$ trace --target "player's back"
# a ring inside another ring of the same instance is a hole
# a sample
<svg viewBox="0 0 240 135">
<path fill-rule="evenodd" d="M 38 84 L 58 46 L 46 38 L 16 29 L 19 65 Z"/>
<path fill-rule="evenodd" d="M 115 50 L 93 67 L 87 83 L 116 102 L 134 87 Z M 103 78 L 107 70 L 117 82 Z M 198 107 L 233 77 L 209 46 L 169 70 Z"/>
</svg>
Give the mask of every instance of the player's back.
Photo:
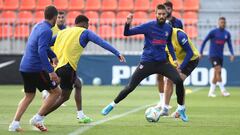
<svg viewBox="0 0 240 135">
<path fill-rule="evenodd" d="M 39 51 L 40 47 L 39 44 L 44 44 L 48 45 L 47 39 L 39 38 L 42 37 L 52 34 L 51 29 L 51 24 L 45 21 L 43 21 L 41 22 L 36 24 L 30 34 L 27 42 L 25 52 L 23 56 L 22 60 L 20 64 L 20 71 L 29 72 L 37 72 L 43 70 L 42 64 L 41 61 L 39 54 L 40 53 Z M 51 38 L 52 37 L 48 38 L 51 39 Z"/>
</svg>

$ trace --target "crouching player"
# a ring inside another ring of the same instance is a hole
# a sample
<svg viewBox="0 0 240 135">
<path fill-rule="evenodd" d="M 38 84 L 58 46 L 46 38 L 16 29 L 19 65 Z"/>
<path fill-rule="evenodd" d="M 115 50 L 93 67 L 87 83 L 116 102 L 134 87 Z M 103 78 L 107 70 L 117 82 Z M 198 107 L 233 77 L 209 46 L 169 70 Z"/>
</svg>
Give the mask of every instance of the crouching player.
<svg viewBox="0 0 240 135">
<path fill-rule="evenodd" d="M 179 65 L 174 64 L 174 63 L 170 54 L 169 57 L 169 59 L 170 63 L 176 67 L 179 73 L 182 80 L 185 80 L 197 66 L 199 61 L 199 53 L 197 49 L 184 31 L 178 28 L 173 28 L 172 37 L 172 43 L 176 54 L 177 60 Z M 173 91 L 173 83 L 170 79 L 166 78 L 165 77 L 164 90 L 164 97 L 165 101 L 163 106 L 161 107 L 162 109 L 160 113 L 161 116 L 167 116 L 169 111 L 169 104 Z M 176 117 L 177 115 L 177 113 L 173 113 L 174 115 L 172 116 Z"/>
</svg>

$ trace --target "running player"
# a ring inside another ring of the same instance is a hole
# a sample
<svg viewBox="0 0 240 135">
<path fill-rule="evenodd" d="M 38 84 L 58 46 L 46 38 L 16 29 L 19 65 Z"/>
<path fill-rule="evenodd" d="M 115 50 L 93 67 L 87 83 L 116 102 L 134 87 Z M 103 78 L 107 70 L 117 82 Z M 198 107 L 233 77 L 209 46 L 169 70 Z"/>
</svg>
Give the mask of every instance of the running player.
<svg viewBox="0 0 240 135">
<path fill-rule="evenodd" d="M 167 10 L 167 18 L 166 22 L 172 26 L 174 28 L 178 28 L 183 29 L 183 25 L 180 19 L 176 18 L 177 17 L 172 16 L 173 6 L 172 2 L 168 1 L 164 3 L 165 6 Z M 161 106 L 165 105 L 164 104 L 164 84 L 165 86 L 164 80 L 164 76 L 163 76 L 159 74 L 157 74 L 157 83 L 159 94 L 159 98 L 160 98 L 159 102 L 156 106 L 156 107 L 161 108 Z"/>
<path fill-rule="evenodd" d="M 81 93 L 82 85 L 80 80 L 79 77 L 76 77 L 76 79 L 74 83 L 75 93 L 75 95 L 74 96 L 77 109 L 77 118 L 80 124 L 81 123 L 88 123 L 94 121 L 91 118 L 85 115 L 82 109 L 82 97 Z M 61 30 L 65 29 L 66 27 L 65 23 L 66 21 L 66 16 L 64 11 L 59 11 L 58 13 L 57 22 L 56 20 L 56 25 L 52 28 L 53 34 L 53 36 L 57 35 L 57 33 Z M 49 93 L 45 90 L 42 92 L 42 96 L 45 100 L 46 99 Z M 66 106 L 63 102 L 62 106 Z M 51 48 L 53 49 L 53 45 Z"/>
<path fill-rule="evenodd" d="M 23 79 L 25 96 L 23 98 L 19 103 L 16 113 L 12 122 L 9 126 L 9 131 L 21 131 L 20 123 L 19 123 L 22 116 L 35 96 L 36 90 L 37 87 L 41 91 L 45 89 L 49 91 L 49 96 L 42 105 L 36 115 L 34 115 L 30 121 L 30 124 L 36 127 L 42 131 L 47 131 L 47 128 L 43 125 L 44 114 L 49 111 L 49 110 L 60 95 L 61 91 L 57 84 L 59 78 L 55 72 L 48 59 L 48 55 L 51 58 L 54 64 L 57 64 L 57 60 L 56 56 L 49 47 L 52 37 L 52 33 L 51 28 L 55 25 L 58 13 L 57 9 L 53 6 L 49 6 L 45 8 L 44 14 L 45 20 L 35 25 L 28 39 L 25 52 L 21 61 L 20 66 L 20 72 Z"/>
<path fill-rule="evenodd" d="M 120 62 L 125 62 L 125 58 L 114 48 L 107 42 L 102 39 L 94 33 L 92 31 L 88 30 L 89 22 L 88 24 L 89 19 L 85 16 L 84 15 L 80 15 L 76 17 L 75 22 L 75 27 L 69 28 L 67 28 L 61 31 L 59 31 L 58 35 L 54 37 L 52 42 L 54 42 L 54 52 L 56 53 L 57 57 L 59 60 L 59 62 L 56 68 L 56 72 L 60 78 L 60 86 L 62 90 L 62 94 L 61 95 L 56 101 L 51 109 L 51 110 L 46 113 L 45 112 L 45 116 L 56 109 L 63 103 L 69 99 L 71 92 L 73 88 L 72 87 L 76 79 L 76 75 L 77 65 L 79 61 L 81 55 L 84 49 L 87 45 L 89 41 L 91 41 L 114 54 L 119 58 Z"/>
<path fill-rule="evenodd" d="M 208 95 L 208 97 L 216 97 L 215 92 L 216 84 L 218 84 L 222 94 L 222 96 L 229 96 L 230 94 L 225 88 L 223 83 L 222 80 L 221 73 L 221 69 L 223 65 L 223 51 L 225 42 L 229 43 L 228 44 L 228 47 L 230 51 L 231 55 L 230 57 L 230 61 L 234 61 L 234 55 L 231 40 L 231 34 L 225 29 L 226 25 L 226 21 L 225 17 L 220 17 L 218 21 L 218 25 L 219 27 L 212 30 L 209 33 L 202 43 L 200 52 L 201 56 L 203 55 L 203 51 L 207 41 L 210 40 L 209 58 L 211 62 L 214 69 L 214 76 L 210 85 L 210 89 Z"/>
<path fill-rule="evenodd" d="M 167 11 L 164 5 L 159 4 L 156 8 L 156 20 L 151 21 L 130 29 L 130 26 L 132 21 L 133 15 L 131 14 L 128 15 L 126 25 L 125 23 L 124 35 L 127 36 L 139 34 L 144 34 L 145 38 L 143 54 L 142 54 L 140 63 L 139 65 L 133 74 L 128 85 L 123 89 L 113 101 L 102 110 L 102 115 L 107 115 L 114 107 L 130 93 L 135 89 L 142 80 L 152 74 L 158 73 L 163 75 L 171 79 L 176 85 L 176 90 L 178 106 L 177 110 L 179 113 L 181 118 L 184 122 L 188 122 L 188 118 L 185 113 L 184 98 L 184 90 L 183 81 L 180 76 L 177 70 L 169 63 L 167 59 L 167 55 L 165 51 L 166 43 L 174 61 L 177 59 L 176 58 L 173 47 L 171 43 L 172 27 L 166 23 L 165 24 Z"/>
</svg>

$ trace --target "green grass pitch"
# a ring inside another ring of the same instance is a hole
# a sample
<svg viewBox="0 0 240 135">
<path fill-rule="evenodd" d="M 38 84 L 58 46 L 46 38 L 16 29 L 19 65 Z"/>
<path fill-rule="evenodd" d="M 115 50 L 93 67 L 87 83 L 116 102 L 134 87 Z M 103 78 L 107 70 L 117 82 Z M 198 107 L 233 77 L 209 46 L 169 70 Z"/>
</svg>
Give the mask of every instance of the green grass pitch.
<svg viewBox="0 0 240 135">
<path fill-rule="evenodd" d="M 33 102 L 23 116 L 21 121 L 21 125 L 24 130 L 24 133 L 12 133 L 8 132 L 8 127 L 14 115 L 18 103 L 23 96 L 24 92 L 21 92 L 22 86 L 16 85 L 0 85 L 0 135 L 20 134 L 29 135 L 35 134 L 60 135 L 66 135 L 72 133 L 77 133 L 85 135 L 177 135 L 240 135 L 240 91 L 239 87 L 227 87 L 232 96 L 223 98 L 217 88 L 217 98 L 207 98 L 208 87 L 188 87 L 188 89 L 192 89 L 194 92 L 186 96 L 187 113 L 189 118 L 189 122 L 185 123 L 180 120 L 178 120 L 168 117 L 161 117 L 158 123 L 150 123 L 145 120 L 144 113 L 148 105 L 150 105 L 158 102 L 159 98 L 156 87 L 152 86 L 140 86 L 118 105 L 109 115 L 105 117 L 100 114 L 102 108 L 114 99 L 117 94 L 121 90 L 122 86 L 102 86 L 98 87 L 94 86 L 83 86 L 83 105 L 84 113 L 94 119 L 94 123 L 90 124 L 78 124 L 76 117 L 76 109 L 73 95 L 66 104 L 68 106 L 61 107 L 56 111 L 51 114 L 45 119 L 45 123 L 49 130 L 47 133 L 42 133 L 33 129 L 28 123 L 29 119 L 36 113 L 41 103 L 41 94 L 38 92 Z M 172 98 L 171 104 L 174 108 L 169 111 L 174 112 L 176 105 L 176 99 Z"/>
</svg>

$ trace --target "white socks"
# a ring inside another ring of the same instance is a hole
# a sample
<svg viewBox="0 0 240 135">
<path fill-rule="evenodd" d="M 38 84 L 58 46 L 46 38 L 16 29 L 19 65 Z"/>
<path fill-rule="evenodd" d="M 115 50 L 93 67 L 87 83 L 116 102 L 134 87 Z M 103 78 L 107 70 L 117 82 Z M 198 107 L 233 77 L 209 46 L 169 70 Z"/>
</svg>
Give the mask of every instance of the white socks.
<svg viewBox="0 0 240 135">
<path fill-rule="evenodd" d="M 164 97 L 164 93 L 159 93 L 160 100 L 159 104 L 160 102 L 161 106 L 164 106 L 165 102 L 164 103 L 165 98 Z"/>
<path fill-rule="evenodd" d="M 165 108 L 169 110 L 169 105 L 164 104 L 163 108 Z"/>
<path fill-rule="evenodd" d="M 181 110 L 185 109 L 185 105 L 180 105 L 178 104 L 177 110 Z"/>
<path fill-rule="evenodd" d="M 44 116 L 40 116 L 38 113 L 35 115 L 35 119 L 38 121 L 42 121 L 44 118 Z"/>
<path fill-rule="evenodd" d="M 18 126 L 19 126 L 20 122 L 18 121 L 13 120 L 11 124 L 13 127 Z"/>
<path fill-rule="evenodd" d="M 82 110 L 78 111 L 77 112 L 77 117 L 80 118 L 80 119 L 85 117 L 85 115 Z"/>
<path fill-rule="evenodd" d="M 114 101 L 109 104 L 114 107 L 116 106 L 116 103 Z"/>
<path fill-rule="evenodd" d="M 222 82 L 218 82 L 219 87 L 221 91 L 222 92 L 226 91 L 226 90 L 223 83 Z"/>
<path fill-rule="evenodd" d="M 209 93 L 214 93 L 215 92 L 216 84 L 211 83 L 210 85 L 210 89 Z"/>
</svg>

